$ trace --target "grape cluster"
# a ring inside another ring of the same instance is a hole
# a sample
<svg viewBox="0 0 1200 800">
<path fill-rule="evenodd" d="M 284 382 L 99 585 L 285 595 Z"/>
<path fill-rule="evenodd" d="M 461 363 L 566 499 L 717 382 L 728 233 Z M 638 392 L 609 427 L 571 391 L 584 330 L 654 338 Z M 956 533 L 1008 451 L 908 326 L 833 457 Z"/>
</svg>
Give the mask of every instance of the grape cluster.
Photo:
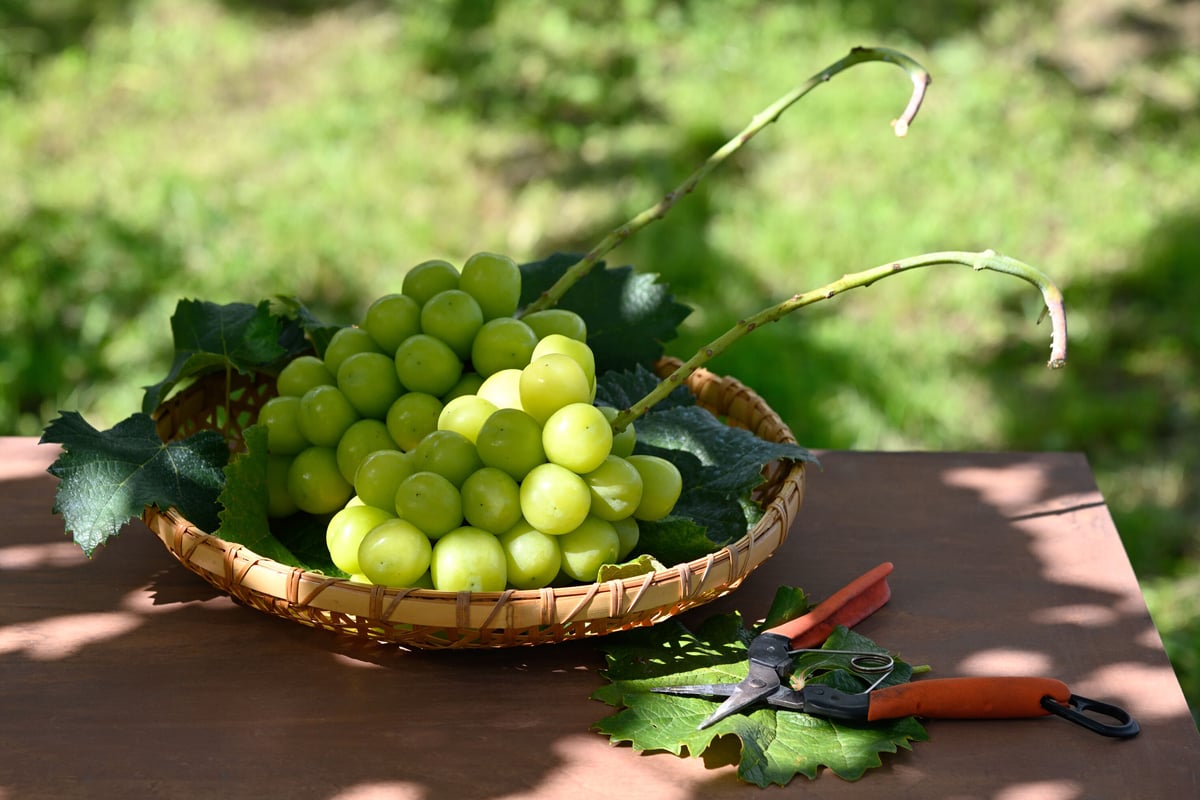
<svg viewBox="0 0 1200 800">
<path fill-rule="evenodd" d="M 657 520 L 669 514 L 682 491 L 680 472 L 667 460 L 633 452 L 637 436 L 632 424 L 614 433 L 616 409 L 596 405 L 595 360 L 586 342 L 586 323 L 573 311 L 550 309 L 515 317 L 522 283 L 518 266 L 505 256 L 479 252 L 458 268 L 442 260 L 424 262 L 406 273 L 400 292 L 373 301 L 358 325 L 339 329 L 321 357 L 305 355 L 288 362 L 277 378 L 278 396 L 264 404 L 258 420 L 267 427 L 269 514 L 279 517 L 300 511 L 330 516 L 325 537 L 333 563 L 360 582 L 454 591 L 495 591 L 594 581 L 599 567 L 628 557 L 639 540 L 638 520 Z"/>
</svg>

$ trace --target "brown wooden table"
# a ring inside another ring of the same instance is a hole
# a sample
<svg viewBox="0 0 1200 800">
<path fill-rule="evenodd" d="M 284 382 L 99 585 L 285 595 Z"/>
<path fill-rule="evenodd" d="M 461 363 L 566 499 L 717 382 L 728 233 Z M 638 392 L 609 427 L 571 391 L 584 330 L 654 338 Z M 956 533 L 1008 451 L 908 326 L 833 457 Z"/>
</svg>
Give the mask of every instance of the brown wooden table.
<svg viewBox="0 0 1200 800">
<path fill-rule="evenodd" d="M 737 781 L 732 767 L 663 753 L 639 754 L 588 730 L 610 709 L 588 697 L 602 683 L 600 654 L 592 642 L 492 651 L 430 653 L 361 646 L 235 605 L 178 565 L 141 523 L 134 524 L 89 562 L 64 535 L 61 519 L 49 512 L 56 483 L 45 471 L 55 452 L 28 438 L 6 438 L 0 449 L 0 798 L 265 798 L 462 800 L 466 798 L 694 798 L 758 796 L 759 789 Z M 1106 739 L 1054 717 L 1017 721 L 929 721 L 930 740 L 891 756 L 856 783 L 825 774 L 767 790 L 767 797 L 1100 798 L 1200 798 L 1200 739 L 1086 459 L 1077 454 L 827 453 L 811 476 L 804 506 L 785 546 L 733 595 L 685 615 L 685 621 L 736 608 L 753 617 L 763 614 L 779 584 L 800 585 L 818 599 L 884 559 L 895 563 L 890 604 L 858 627 L 866 636 L 941 675 L 1022 674 L 1057 676 L 1079 694 L 1124 705 L 1143 726 L 1140 737 L 1123 741 Z"/>
</svg>

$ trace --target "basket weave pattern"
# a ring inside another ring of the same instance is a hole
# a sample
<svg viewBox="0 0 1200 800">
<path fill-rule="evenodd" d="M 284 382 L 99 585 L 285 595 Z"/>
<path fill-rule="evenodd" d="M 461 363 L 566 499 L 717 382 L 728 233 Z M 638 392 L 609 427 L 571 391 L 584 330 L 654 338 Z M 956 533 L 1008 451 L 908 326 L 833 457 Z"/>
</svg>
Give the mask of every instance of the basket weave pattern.
<svg viewBox="0 0 1200 800">
<path fill-rule="evenodd" d="M 172 508 L 146 507 L 142 520 L 184 566 L 241 603 L 282 618 L 347 635 L 425 649 L 506 647 L 557 642 L 653 624 L 731 592 L 783 543 L 803 500 L 805 471 L 801 463 L 778 462 L 768 467 L 765 484 L 756 491 L 765 508 L 763 517 L 742 539 L 705 557 L 635 577 L 577 586 L 497 592 L 449 592 L 364 585 L 284 565 L 198 529 Z M 204 428 L 222 430 L 234 450 L 240 447 L 240 428 L 256 417 L 258 407 L 275 393 L 272 382 L 266 377 L 235 375 L 228 389 L 225 374 L 216 374 L 191 386 L 160 407 L 157 417 L 159 435 L 165 440 L 184 437 Z M 685 382 L 700 404 L 730 425 L 745 428 L 766 440 L 795 443 L 792 433 L 757 394 L 736 380 L 700 369 Z M 663 359 L 656 368 L 664 376 L 680 364 L 676 359 Z"/>
</svg>

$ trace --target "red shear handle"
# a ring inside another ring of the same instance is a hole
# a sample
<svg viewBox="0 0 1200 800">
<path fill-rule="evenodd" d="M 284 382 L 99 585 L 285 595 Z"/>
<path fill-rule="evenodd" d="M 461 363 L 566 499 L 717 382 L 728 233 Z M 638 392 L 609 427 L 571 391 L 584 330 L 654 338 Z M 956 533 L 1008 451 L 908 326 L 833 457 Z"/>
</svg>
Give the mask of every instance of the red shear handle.
<svg viewBox="0 0 1200 800">
<path fill-rule="evenodd" d="M 872 720 L 894 719 L 912 715 L 929 718 L 954 719 L 1007 718 L 1039 717 L 1050 713 L 1040 704 L 1043 698 L 1048 696 L 1065 705 L 1072 695 L 1064 682 L 1053 679 L 1038 677 L 961 677 L 917 681 L 874 690 L 870 695 L 867 719 Z"/>
<path fill-rule="evenodd" d="M 766 633 L 776 634 L 788 638 L 795 649 L 818 647 L 823 644 L 837 626 L 853 627 L 880 608 L 890 599 L 890 588 L 885 580 L 894 568 L 892 562 L 885 562 L 859 577 L 820 603 L 810 612 L 770 629 Z"/>
</svg>

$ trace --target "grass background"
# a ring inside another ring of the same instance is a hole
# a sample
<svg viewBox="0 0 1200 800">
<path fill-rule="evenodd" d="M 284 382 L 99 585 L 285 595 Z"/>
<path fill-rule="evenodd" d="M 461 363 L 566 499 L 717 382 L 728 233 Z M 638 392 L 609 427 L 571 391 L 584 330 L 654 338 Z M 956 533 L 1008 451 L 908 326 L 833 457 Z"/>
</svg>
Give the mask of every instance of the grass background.
<svg viewBox="0 0 1200 800">
<path fill-rule="evenodd" d="M 904 73 L 880 63 L 857 67 L 805 98 L 670 213 L 609 257 L 662 275 L 696 311 L 672 351 L 685 355 L 745 314 L 857 270 L 931 250 L 995 248 L 1046 270 L 1066 291 L 1072 347 L 1066 370 L 1045 370 L 1049 329 L 1033 325 L 1041 302 L 1030 286 L 993 274 L 946 268 L 914 273 L 814 307 L 756 333 L 711 365 L 757 388 L 809 446 L 829 448 L 1075 450 L 1087 453 L 1194 710 L 1200 706 L 1200 420 L 1200 108 L 1200 4 L 1147 0 L 835 2 L 779 3 L 751 0 L 361 2 L 189 0 L 8 0 L 0 15 L 0 433 L 36 435 L 58 409 L 81 409 L 95 425 L 109 426 L 140 406 L 141 387 L 159 380 L 170 362 L 167 320 L 181 296 L 225 302 L 294 293 L 331 321 L 353 321 L 372 298 L 396 289 L 407 267 L 434 256 L 460 262 L 474 250 L 501 250 L 522 261 L 585 247 L 673 187 L 762 107 L 857 44 L 881 44 L 911 53 L 935 75 L 929 99 L 907 139 L 888 128 L 909 94 Z"/>
</svg>

